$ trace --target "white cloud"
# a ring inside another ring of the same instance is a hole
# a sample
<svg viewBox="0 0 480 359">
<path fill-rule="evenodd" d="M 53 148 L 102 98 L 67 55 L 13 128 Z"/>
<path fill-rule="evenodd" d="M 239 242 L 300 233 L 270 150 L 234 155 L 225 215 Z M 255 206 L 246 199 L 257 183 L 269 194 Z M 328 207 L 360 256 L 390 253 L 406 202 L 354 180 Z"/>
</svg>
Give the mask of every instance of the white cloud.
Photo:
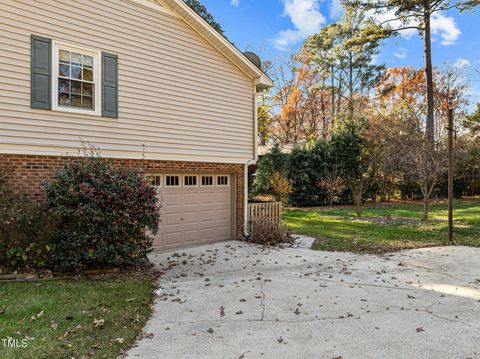
<svg viewBox="0 0 480 359">
<path fill-rule="evenodd" d="M 446 16 L 441 13 L 434 13 L 431 18 L 431 26 L 432 34 L 440 35 L 441 39 L 441 44 L 445 46 L 454 44 L 461 34 L 460 30 L 457 26 L 455 19 L 451 17 Z"/>
<path fill-rule="evenodd" d="M 275 47 L 281 50 L 288 50 L 288 47 L 300 41 L 313 34 L 318 32 L 327 19 L 320 13 L 317 0 L 284 0 L 284 16 L 290 17 L 291 21 L 295 28 L 280 31 L 273 42 Z"/>
<path fill-rule="evenodd" d="M 462 58 L 457 58 L 453 65 L 457 68 L 459 69 L 463 69 L 470 66 L 470 61 L 466 59 Z"/>
<path fill-rule="evenodd" d="M 407 50 L 405 48 L 401 47 L 397 49 L 398 50 L 393 53 L 394 57 L 401 59 L 405 59 L 407 56 Z"/>
<path fill-rule="evenodd" d="M 445 46 L 451 45 L 455 43 L 461 34 L 461 32 L 456 23 L 455 19 L 450 16 L 446 16 L 442 13 L 438 12 L 431 15 L 431 33 L 434 35 L 440 36 L 441 39 L 440 43 Z M 393 29 L 404 27 L 418 26 L 418 21 L 410 20 L 406 24 L 397 19 L 396 15 L 393 11 L 389 11 L 382 14 L 374 14 L 370 12 L 371 17 L 378 22 L 390 25 Z M 409 39 L 417 34 L 418 30 L 414 29 L 401 30 L 400 35 L 404 38 Z"/>
<path fill-rule="evenodd" d="M 330 8 L 330 18 L 335 20 L 338 19 L 343 16 L 344 12 L 344 10 L 341 0 L 332 0 L 332 2 Z"/>
<path fill-rule="evenodd" d="M 389 26 L 394 29 L 411 26 L 415 26 L 417 24 L 413 21 L 410 21 L 406 24 L 402 23 L 402 21 L 397 19 L 395 12 L 390 10 L 380 14 L 370 11 L 366 14 L 370 17 L 375 21 L 386 26 Z M 407 29 L 401 31 L 400 35 L 403 37 L 408 39 L 412 37 L 417 33 L 417 29 Z"/>
<path fill-rule="evenodd" d="M 231 0 L 230 4 L 235 7 L 238 7 L 239 5 L 239 0 Z"/>
</svg>

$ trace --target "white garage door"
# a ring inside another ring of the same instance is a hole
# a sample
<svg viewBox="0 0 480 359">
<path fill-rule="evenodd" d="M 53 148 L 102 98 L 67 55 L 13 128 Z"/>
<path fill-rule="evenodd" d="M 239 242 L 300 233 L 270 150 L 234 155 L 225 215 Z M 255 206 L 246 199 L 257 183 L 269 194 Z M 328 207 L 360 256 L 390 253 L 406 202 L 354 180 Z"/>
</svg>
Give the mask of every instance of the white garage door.
<svg viewBox="0 0 480 359">
<path fill-rule="evenodd" d="M 160 214 L 161 214 L 159 230 L 154 240 L 154 249 L 167 249 L 191 245 L 231 239 L 233 238 L 232 209 L 232 191 L 231 176 L 224 174 L 211 175 L 207 174 L 162 174 L 148 176 L 156 186 L 161 205 Z"/>
</svg>

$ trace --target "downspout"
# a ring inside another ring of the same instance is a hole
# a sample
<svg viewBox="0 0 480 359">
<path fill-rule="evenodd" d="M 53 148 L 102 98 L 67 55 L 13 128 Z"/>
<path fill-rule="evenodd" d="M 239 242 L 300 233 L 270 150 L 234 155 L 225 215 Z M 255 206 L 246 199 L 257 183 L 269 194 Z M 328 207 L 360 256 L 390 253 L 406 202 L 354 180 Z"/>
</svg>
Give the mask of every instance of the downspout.
<svg viewBox="0 0 480 359">
<path fill-rule="evenodd" d="M 248 236 L 248 173 L 248 168 L 250 164 L 255 164 L 258 159 L 258 144 L 257 140 L 258 134 L 258 103 L 257 101 L 258 97 L 262 92 L 257 91 L 256 80 L 253 87 L 253 123 L 254 127 L 253 134 L 253 148 L 254 158 L 249 160 L 245 162 L 244 167 L 244 226 L 243 224 L 244 232 L 244 236 Z"/>
</svg>

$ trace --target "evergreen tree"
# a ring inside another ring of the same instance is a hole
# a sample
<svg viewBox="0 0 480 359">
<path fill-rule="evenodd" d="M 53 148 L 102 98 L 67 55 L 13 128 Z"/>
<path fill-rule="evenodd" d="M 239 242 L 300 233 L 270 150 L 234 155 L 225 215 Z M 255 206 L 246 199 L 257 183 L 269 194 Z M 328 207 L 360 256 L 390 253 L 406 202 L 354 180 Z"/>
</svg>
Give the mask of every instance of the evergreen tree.
<svg viewBox="0 0 480 359">
<path fill-rule="evenodd" d="M 219 23 L 215 21 L 214 17 L 210 14 L 205 6 L 198 0 L 184 0 L 187 5 L 189 6 L 199 15 L 213 28 L 219 33 L 224 36 L 224 31 Z"/>
</svg>

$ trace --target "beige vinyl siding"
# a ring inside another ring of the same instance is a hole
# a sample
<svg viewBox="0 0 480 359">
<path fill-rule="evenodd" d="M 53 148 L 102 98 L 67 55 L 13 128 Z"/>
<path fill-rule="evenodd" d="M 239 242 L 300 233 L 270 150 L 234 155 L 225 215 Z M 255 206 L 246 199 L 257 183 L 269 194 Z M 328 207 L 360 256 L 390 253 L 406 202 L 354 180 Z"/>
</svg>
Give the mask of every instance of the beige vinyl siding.
<svg viewBox="0 0 480 359">
<path fill-rule="evenodd" d="M 100 147 L 103 155 L 111 157 L 140 158 L 143 152 L 147 159 L 224 162 L 241 163 L 253 158 L 253 120 L 253 80 L 194 30 L 181 18 L 130 0 L 36 0 L 0 0 L 0 153 L 43 154 L 76 154 L 80 144 L 80 138 Z M 114 119 L 91 115 L 30 109 L 30 38 L 31 34 L 47 37 L 60 42 L 119 55 L 119 119 Z"/>
</svg>

